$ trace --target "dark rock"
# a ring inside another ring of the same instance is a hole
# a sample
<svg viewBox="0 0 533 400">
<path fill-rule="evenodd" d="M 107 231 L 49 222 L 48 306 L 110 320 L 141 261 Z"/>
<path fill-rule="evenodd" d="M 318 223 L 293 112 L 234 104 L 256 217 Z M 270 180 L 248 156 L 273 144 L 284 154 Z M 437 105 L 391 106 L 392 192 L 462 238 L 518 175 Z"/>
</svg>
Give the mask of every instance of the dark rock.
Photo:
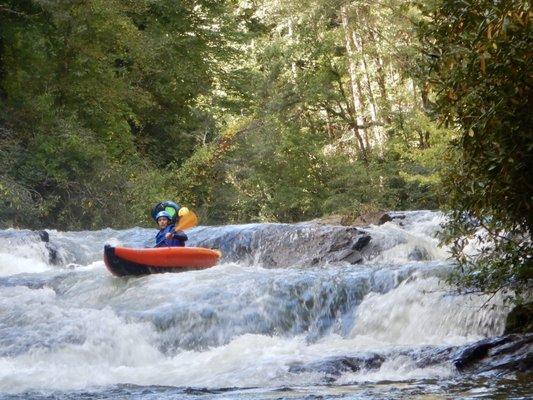
<svg viewBox="0 0 533 400">
<path fill-rule="evenodd" d="M 43 230 L 36 232 L 41 241 L 45 243 L 45 247 L 48 252 L 48 260 L 49 264 L 53 265 L 57 265 L 61 264 L 61 260 L 57 246 L 50 242 L 50 237 L 48 231 Z"/>
<path fill-rule="evenodd" d="M 379 225 L 381 225 L 387 222 L 393 221 L 389 214 L 383 214 L 381 218 L 379 219 L 378 224 Z"/>
<path fill-rule="evenodd" d="M 371 239 L 371 236 L 369 235 L 363 235 L 365 236 L 361 236 L 357 239 L 352 247 L 353 250 L 361 251 L 363 248 L 367 246 Z"/>
<path fill-rule="evenodd" d="M 430 256 L 427 250 L 419 247 L 415 247 L 408 255 L 408 259 L 412 261 L 422 261 L 430 259 Z"/>
<path fill-rule="evenodd" d="M 39 231 L 38 234 L 41 240 L 42 241 L 46 243 L 50 242 L 49 241 L 49 235 L 47 231 L 43 230 L 41 231 Z"/>
<path fill-rule="evenodd" d="M 361 254 L 357 251 L 351 251 L 351 253 L 345 257 L 340 260 L 341 261 L 349 262 L 351 264 L 357 264 L 362 262 L 363 260 L 363 258 Z"/>
<path fill-rule="evenodd" d="M 349 249 L 351 244 L 350 240 L 347 238 L 343 238 L 343 240 L 334 242 L 330 247 L 328 252 L 332 252 L 343 251 L 348 248 Z"/>
<path fill-rule="evenodd" d="M 522 305 L 518 305 L 509 313 L 507 317 L 505 330 L 505 334 L 520 333 L 529 333 L 533 332 L 533 301 Z"/>
<path fill-rule="evenodd" d="M 50 243 L 46 243 L 45 246 L 48 251 L 49 260 L 48 260 L 50 264 L 54 265 L 58 265 L 61 264 L 61 257 L 59 256 L 59 252 L 56 246 Z"/>
<path fill-rule="evenodd" d="M 482 359 L 487 356 L 489 349 L 499 344 L 505 343 L 509 339 L 505 338 L 488 338 L 475 343 L 461 350 L 457 357 L 452 361 L 457 369 L 462 370 L 468 367 Z"/>
<path fill-rule="evenodd" d="M 370 236 L 365 232 L 353 227 L 322 225 L 311 223 L 299 224 L 254 224 L 205 229 L 198 229 L 190 242 L 191 246 L 214 248 L 221 250 L 225 262 L 231 261 L 259 263 L 268 268 L 282 268 L 296 265 L 305 266 L 314 266 L 320 263 L 335 262 L 347 262 L 351 264 L 359 263 L 364 259 L 358 249 L 363 249 L 371 240 Z"/>
<path fill-rule="evenodd" d="M 331 357 L 308 363 L 295 363 L 289 366 L 289 372 L 294 373 L 316 372 L 324 374 L 325 382 L 333 382 L 346 372 L 357 372 L 361 370 L 378 370 L 386 360 L 404 356 L 412 359 L 418 368 L 425 368 L 435 365 L 442 365 L 452 362 L 459 371 L 466 373 L 477 373 L 495 372 L 501 375 L 519 373 L 533 373 L 533 333 L 525 335 L 510 335 L 485 339 L 465 346 L 443 346 L 439 347 L 429 346 L 417 349 L 395 350 L 389 353 L 363 353 L 355 356 Z"/>
<path fill-rule="evenodd" d="M 382 215 L 378 222 L 378 225 L 381 225 L 387 222 L 394 221 L 392 220 L 399 219 L 404 219 L 407 217 L 403 214 L 390 213 L 386 213 Z"/>
<path fill-rule="evenodd" d="M 431 366 L 440 364 L 447 363 L 450 358 L 450 354 L 454 353 L 458 349 L 455 347 L 447 347 L 437 348 L 430 346 L 419 350 L 410 350 L 409 351 L 402 353 L 413 358 L 418 368 L 425 368 Z"/>
<path fill-rule="evenodd" d="M 485 339 L 460 349 L 452 361 L 455 367 L 461 371 L 469 371 L 482 372 L 494 370 L 502 370 L 510 372 L 529 372 L 533 371 L 533 334 L 527 334 L 523 335 L 508 335 L 500 337 Z"/>
<path fill-rule="evenodd" d="M 356 372 L 362 369 L 379 369 L 385 360 L 384 356 L 374 353 L 369 353 L 367 354 L 362 354 L 355 357 L 334 357 L 306 364 L 297 363 L 293 364 L 289 367 L 289 372 L 293 373 L 316 372 L 322 373 L 331 378 L 337 377 L 346 372 Z"/>
</svg>

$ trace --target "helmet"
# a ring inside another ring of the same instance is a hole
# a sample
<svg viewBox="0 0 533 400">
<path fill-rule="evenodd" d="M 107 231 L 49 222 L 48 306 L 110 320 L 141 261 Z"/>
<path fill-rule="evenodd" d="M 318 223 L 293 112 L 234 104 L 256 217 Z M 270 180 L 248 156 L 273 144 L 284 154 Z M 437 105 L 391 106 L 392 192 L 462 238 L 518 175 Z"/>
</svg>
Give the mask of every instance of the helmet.
<svg viewBox="0 0 533 400">
<path fill-rule="evenodd" d="M 172 218 L 170 214 L 166 211 L 159 211 L 161 212 L 157 213 L 155 220 L 157 221 L 159 218 L 164 217 L 171 221 Z"/>
<path fill-rule="evenodd" d="M 151 214 L 153 219 L 157 221 L 157 214 L 162 211 L 166 211 L 170 216 L 171 223 L 176 221 L 177 214 L 180 207 L 179 205 L 171 201 L 165 201 L 159 203 L 155 206 L 154 207 Z"/>
</svg>

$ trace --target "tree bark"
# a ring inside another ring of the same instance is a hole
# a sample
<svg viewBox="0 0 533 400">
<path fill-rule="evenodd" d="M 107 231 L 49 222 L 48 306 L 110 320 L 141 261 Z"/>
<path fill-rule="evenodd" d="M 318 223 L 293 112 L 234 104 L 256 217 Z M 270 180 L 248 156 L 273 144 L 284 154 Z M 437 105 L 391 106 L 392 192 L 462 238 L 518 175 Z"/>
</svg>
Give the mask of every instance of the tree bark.
<svg viewBox="0 0 533 400">
<path fill-rule="evenodd" d="M 378 53 L 373 53 L 373 60 L 376 67 L 376 79 L 378 86 L 381 99 L 380 103 L 383 113 L 382 119 L 388 123 L 386 124 L 391 124 L 391 110 L 390 103 L 388 97 L 388 92 L 386 84 L 386 75 L 383 60 Z M 375 36 L 371 29 L 368 33 L 371 42 L 376 42 Z"/>
<path fill-rule="evenodd" d="M 377 107 L 372 88 L 372 86 L 365 52 L 363 39 L 361 35 L 357 35 L 353 30 L 352 35 L 353 41 L 357 50 L 360 54 L 360 69 L 364 72 L 365 80 L 365 84 L 367 95 L 365 96 L 362 95 L 363 92 L 360 87 L 361 97 L 362 102 L 366 104 L 371 123 L 374 124 L 377 122 Z M 369 146 L 373 146 L 377 145 L 380 147 L 384 144 L 378 128 L 374 127 L 371 129 L 372 137 L 369 141 Z M 369 137 L 368 132 L 365 132 L 366 136 Z"/>
<path fill-rule="evenodd" d="M 355 59 L 356 56 L 349 21 L 346 5 L 343 5 L 340 11 L 344 35 L 348 61 L 348 70 L 350 81 L 350 86 L 352 98 L 353 120 L 352 129 L 357 141 L 361 155 L 364 161 L 367 161 L 367 149 L 363 139 L 364 131 L 357 127 L 365 124 L 362 114 L 362 105 L 358 93 L 357 65 Z"/>
</svg>

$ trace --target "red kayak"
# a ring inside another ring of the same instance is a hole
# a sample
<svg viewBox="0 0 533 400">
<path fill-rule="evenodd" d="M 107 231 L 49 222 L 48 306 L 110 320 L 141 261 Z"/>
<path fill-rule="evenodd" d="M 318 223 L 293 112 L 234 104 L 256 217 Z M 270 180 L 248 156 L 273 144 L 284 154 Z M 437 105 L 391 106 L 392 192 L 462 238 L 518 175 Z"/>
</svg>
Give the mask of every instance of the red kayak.
<svg viewBox="0 0 533 400">
<path fill-rule="evenodd" d="M 136 248 L 114 247 L 106 245 L 104 249 L 104 260 L 107 267 L 111 273 L 117 276 L 140 275 L 169 272 L 181 272 L 204 269 L 212 267 L 217 263 L 221 256 L 219 251 L 205 248 L 189 247 L 170 247 L 148 248 Z"/>
</svg>

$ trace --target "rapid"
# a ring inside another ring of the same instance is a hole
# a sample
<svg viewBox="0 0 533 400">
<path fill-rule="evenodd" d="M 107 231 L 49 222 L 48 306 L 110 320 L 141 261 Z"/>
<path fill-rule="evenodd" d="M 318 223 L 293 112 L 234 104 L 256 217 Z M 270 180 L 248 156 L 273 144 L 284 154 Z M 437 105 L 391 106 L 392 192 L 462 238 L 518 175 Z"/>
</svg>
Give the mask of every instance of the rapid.
<svg viewBox="0 0 533 400">
<path fill-rule="evenodd" d="M 312 222 L 297 224 L 251 224 L 189 229 L 189 246 L 202 246 L 221 249 L 224 259 L 216 266 L 206 270 L 125 278 L 112 277 L 101 259 L 104 244 L 144 247 L 153 246 L 155 229 L 104 230 L 79 232 L 0 230 L 0 399 L 100 399 L 104 398 L 271 399 L 335 398 L 350 399 L 412 398 L 491 398 L 503 394 L 523 399 L 532 392 L 531 384 L 512 377 L 479 373 L 461 374 L 452 362 L 456 353 L 473 342 L 503 334 L 509 308 L 503 295 L 489 296 L 458 293 L 443 282 L 454 266 L 445 248 L 441 248 L 436 237 L 444 218 L 440 213 L 428 211 L 403 212 L 387 223 L 359 228 L 324 225 Z"/>
</svg>

